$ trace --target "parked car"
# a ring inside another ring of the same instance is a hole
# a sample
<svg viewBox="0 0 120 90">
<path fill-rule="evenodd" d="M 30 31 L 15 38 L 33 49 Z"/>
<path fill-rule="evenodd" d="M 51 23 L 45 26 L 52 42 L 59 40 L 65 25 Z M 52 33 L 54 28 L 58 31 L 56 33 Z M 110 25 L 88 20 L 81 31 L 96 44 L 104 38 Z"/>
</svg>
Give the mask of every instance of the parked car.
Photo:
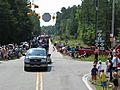
<svg viewBox="0 0 120 90">
<path fill-rule="evenodd" d="M 32 67 L 41 67 L 45 69 L 46 71 L 48 67 L 48 64 L 46 50 L 43 48 L 32 48 L 28 50 L 25 56 L 24 63 L 24 69 L 25 71 L 30 69 Z"/>
</svg>

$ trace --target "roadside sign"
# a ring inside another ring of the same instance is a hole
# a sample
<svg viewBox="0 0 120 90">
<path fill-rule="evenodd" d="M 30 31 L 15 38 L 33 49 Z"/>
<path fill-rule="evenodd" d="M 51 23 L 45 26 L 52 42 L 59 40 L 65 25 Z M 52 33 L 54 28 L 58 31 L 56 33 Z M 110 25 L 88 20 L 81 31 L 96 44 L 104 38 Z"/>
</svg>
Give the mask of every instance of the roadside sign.
<svg viewBox="0 0 120 90">
<path fill-rule="evenodd" d="M 100 44 L 96 43 L 95 45 L 98 46 Z"/>
<path fill-rule="evenodd" d="M 104 40 L 100 40 L 101 41 L 98 41 L 102 43 L 106 41 Z"/>
<path fill-rule="evenodd" d="M 100 50 L 104 50 L 104 47 L 100 47 Z"/>
<path fill-rule="evenodd" d="M 104 43 L 99 44 L 102 46 L 104 46 Z"/>
<path fill-rule="evenodd" d="M 120 44 L 115 48 L 116 54 L 116 55 L 120 60 Z"/>
<path fill-rule="evenodd" d="M 102 30 L 98 30 L 97 33 L 102 33 Z"/>
<path fill-rule="evenodd" d="M 103 35 L 100 33 L 98 33 L 99 38 L 101 36 Z"/>
<path fill-rule="evenodd" d="M 99 41 L 102 40 L 102 37 L 97 37 L 97 41 L 98 39 Z"/>
<path fill-rule="evenodd" d="M 100 42 L 98 41 L 100 40 L 95 40 L 96 43 Z"/>
<path fill-rule="evenodd" d="M 100 50 L 104 50 L 105 48 L 104 49 L 104 44 L 105 40 L 103 40 L 102 34 L 102 30 L 98 30 L 97 32 L 97 36 L 95 42 L 95 46 L 99 48 Z"/>
<path fill-rule="evenodd" d="M 44 13 L 42 16 L 43 21 L 45 22 L 49 22 L 51 19 L 51 15 L 48 13 Z"/>
</svg>

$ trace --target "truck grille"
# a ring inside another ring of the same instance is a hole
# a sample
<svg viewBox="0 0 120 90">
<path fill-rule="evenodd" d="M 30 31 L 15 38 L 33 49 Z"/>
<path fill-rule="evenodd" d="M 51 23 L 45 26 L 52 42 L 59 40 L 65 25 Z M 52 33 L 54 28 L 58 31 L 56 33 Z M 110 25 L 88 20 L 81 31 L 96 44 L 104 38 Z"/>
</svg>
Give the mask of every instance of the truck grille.
<svg viewBox="0 0 120 90">
<path fill-rule="evenodd" d="M 30 62 L 41 62 L 41 59 L 30 59 Z"/>
</svg>

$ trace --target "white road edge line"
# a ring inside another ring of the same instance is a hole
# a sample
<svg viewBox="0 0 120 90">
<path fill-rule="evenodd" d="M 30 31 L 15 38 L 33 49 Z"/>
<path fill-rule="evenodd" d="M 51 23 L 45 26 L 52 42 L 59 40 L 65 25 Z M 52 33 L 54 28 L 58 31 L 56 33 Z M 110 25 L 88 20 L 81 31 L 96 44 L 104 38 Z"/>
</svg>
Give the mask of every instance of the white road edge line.
<svg viewBox="0 0 120 90">
<path fill-rule="evenodd" d="M 83 81 L 89 90 L 93 90 L 88 83 L 87 78 L 88 80 L 88 76 L 90 73 L 86 74 L 82 77 L 82 79 Z"/>
</svg>

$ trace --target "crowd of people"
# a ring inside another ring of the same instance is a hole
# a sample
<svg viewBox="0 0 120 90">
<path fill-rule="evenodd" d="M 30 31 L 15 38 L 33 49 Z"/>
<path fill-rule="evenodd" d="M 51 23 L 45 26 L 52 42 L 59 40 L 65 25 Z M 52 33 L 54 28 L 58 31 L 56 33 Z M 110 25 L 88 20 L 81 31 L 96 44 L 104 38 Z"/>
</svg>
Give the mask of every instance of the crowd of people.
<svg viewBox="0 0 120 90">
<path fill-rule="evenodd" d="M 16 58 L 19 58 L 21 55 L 22 57 L 22 55 L 29 47 L 28 43 L 26 41 L 26 43 L 19 45 L 15 44 L 1 45 L 0 48 L 0 59 L 3 60 L 8 60 Z"/>
<path fill-rule="evenodd" d="M 120 77 L 118 66 L 117 68 L 118 62 L 120 62 L 120 59 L 116 57 L 114 50 L 111 56 L 110 54 L 110 58 L 109 56 L 107 61 L 106 59 L 105 66 L 105 68 L 103 65 L 101 61 L 97 61 L 95 60 L 93 64 L 93 68 L 91 70 L 91 75 L 92 83 L 95 84 L 96 84 L 96 80 L 98 80 L 102 83 L 99 84 L 103 87 L 103 90 L 107 90 L 108 85 L 109 86 L 112 86 L 113 89 L 111 90 L 119 90 L 120 88 L 119 76 Z"/>
<path fill-rule="evenodd" d="M 4 45 L 0 45 L 0 60 L 7 60 L 21 57 L 29 48 L 35 48 L 40 47 L 45 48 L 48 52 L 49 46 L 49 39 L 43 36 L 44 37 L 39 36 L 38 37 L 34 37 L 33 39 L 26 42 L 27 41 L 23 42 L 22 42 L 18 44 L 12 44 Z"/>
<path fill-rule="evenodd" d="M 119 88 L 120 84 L 119 79 L 120 76 L 118 68 L 117 69 L 118 61 L 120 64 L 120 59 L 116 57 L 114 48 L 113 50 L 111 49 L 108 56 L 108 60 L 106 60 L 105 64 L 105 68 L 102 61 L 100 61 L 98 57 L 99 53 L 99 49 L 97 48 L 96 47 L 94 54 L 95 56 L 93 64 L 93 68 L 91 70 L 91 79 L 93 84 L 95 84 L 97 79 L 98 80 L 102 83 L 99 84 L 103 87 L 103 90 L 107 90 L 107 87 L 110 86 L 114 89 L 111 90 L 120 90 L 120 86 Z M 53 50 L 54 52 L 56 47 L 57 51 L 62 53 L 63 54 L 68 55 L 72 57 L 86 57 L 88 56 L 86 52 L 84 52 L 81 56 L 79 53 L 79 49 L 80 47 L 78 43 L 76 46 L 77 47 L 71 47 L 68 45 L 66 45 L 62 42 L 58 42 L 60 43 L 54 43 Z"/>
</svg>

